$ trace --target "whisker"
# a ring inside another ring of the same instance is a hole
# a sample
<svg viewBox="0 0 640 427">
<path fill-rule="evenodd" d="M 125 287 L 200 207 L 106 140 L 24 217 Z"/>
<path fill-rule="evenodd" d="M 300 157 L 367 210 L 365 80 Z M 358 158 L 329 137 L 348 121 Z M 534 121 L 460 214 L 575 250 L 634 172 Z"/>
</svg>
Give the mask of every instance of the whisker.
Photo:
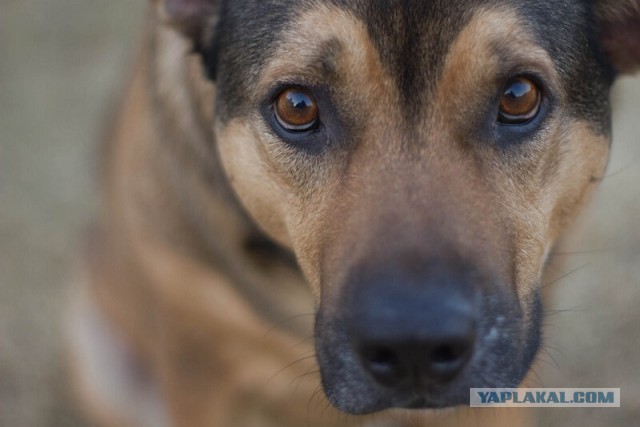
<svg viewBox="0 0 640 427">
<path fill-rule="evenodd" d="M 313 401 L 318 395 L 318 394 L 322 392 L 322 387 L 323 386 L 319 385 L 312 394 L 307 404 L 307 426 L 310 427 L 311 425 L 311 405 Z"/>
<path fill-rule="evenodd" d="M 611 248 L 590 249 L 578 251 L 555 251 L 550 254 L 550 257 L 557 256 L 561 256 L 582 255 L 595 254 L 613 251 L 618 248 L 614 247 L 609 247 Z"/>
<path fill-rule="evenodd" d="M 324 418 L 324 416 L 326 412 L 331 406 L 330 402 L 329 401 L 325 401 L 324 406 L 320 414 L 320 418 Z"/>
<path fill-rule="evenodd" d="M 543 315 L 544 318 L 548 318 L 548 317 L 560 314 L 569 313 L 584 312 L 585 310 L 582 306 L 577 306 L 572 308 L 566 309 L 560 309 L 544 310 Z"/>
<path fill-rule="evenodd" d="M 535 369 L 531 368 L 531 373 L 536 377 L 539 388 L 544 388 L 544 385 L 540 377 L 536 371 Z"/>
<path fill-rule="evenodd" d="M 542 286 L 541 289 L 545 289 L 550 286 L 554 284 L 583 269 L 591 265 L 588 263 L 586 264 L 581 266 L 560 276 L 560 277 L 554 279 Z"/>
<path fill-rule="evenodd" d="M 289 363 L 282 368 L 280 369 L 276 372 L 270 377 L 269 378 L 267 382 L 271 382 L 276 376 L 284 371 L 289 368 L 299 363 L 316 357 L 316 356 L 315 352 L 314 354 L 302 357 L 290 363 Z"/>
<path fill-rule="evenodd" d="M 547 349 L 544 345 L 540 347 L 542 351 L 543 350 L 546 353 L 558 370 L 559 371 L 561 370 L 557 361 L 553 356 Z"/>
<path fill-rule="evenodd" d="M 551 345 L 545 344 L 544 346 L 547 351 L 550 350 L 552 350 L 558 353 L 563 357 L 566 357 L 566 354 L 560 349 Z"/>
<path fill-rule="evenodd" d="M 309 336 L 301 340 L 297 343 L 291 347 L 291 349 L 295 349 L 302 345 L 307 343 L 315 338 L 314 334 Z"/>
<path fill-rule="evenodd" d="M 316 375 L 320 373 L 320 369 L 315 369 L 310 371 L 296 376 L 290 383 L 290 388 L 293 387 L 295 382 L 299 382 L 304 378 L 311 375 Z"/>
<path fill-rule="evenodd" d="M 299 314 L 291 316 L 279 321 L 271 326 L 268 330 L 264 333 L 263 338 L 267 338 L 273 331 L 286 323 L 293 320 L 299 319 L 304 317 L 315 316 L 315 313 L 306 313 L 302 314 Z"/>
<path fill-rule="evenodd" d="M 627 170 L 635 165 L 635 161 L 634 164 L 629 164 L 625 166 L 623 166 L 617 170 L 606 174 L 605 175 L 600 177 L 594 176 L 592 176 L 592 181 L 595 182 L 601 182 L 605 180 L 616 176 Z"/>
</svg>

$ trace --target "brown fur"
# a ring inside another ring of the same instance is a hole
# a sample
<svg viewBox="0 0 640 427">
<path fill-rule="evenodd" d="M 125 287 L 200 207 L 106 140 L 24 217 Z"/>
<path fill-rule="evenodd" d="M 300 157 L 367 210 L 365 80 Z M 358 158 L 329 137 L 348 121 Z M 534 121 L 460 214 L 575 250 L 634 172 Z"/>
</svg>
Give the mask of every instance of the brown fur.
<svg viewBox="0 0 640 427">
<path fill-rule="evenodd" d="M 494 83 L 481 78 L 522 66 L 542 71 L 553 83 L 557 78 L 550 57 L 535 45 L 518 16 L 508 10 L 488 9 L 478 12 L 450 49 L 436 92 L 429 95 L 434 114 L 407 130 L 397 107 L 402 101 L 363 25 L 346 11 L 320 5 L 293 21 L 279 51 L 262 73 L 255 98 L 259 100 L 273 80 L 306 73 L 310 81 L 320 74 L 340 75 L 335 90 L 355 101 L 362 124 L 357 146 L 348 154 L 333 154 L 331 161 L 317 167 L 283 147 L 252 117 L 217 123 L 212 109 L 215 87 L 202 77 L 197 59 L 184 60 L 190 45 L 174 31 L 154 22 L 107 153 L 105 179 L 106 207 L 90 253 L 86 279 L 78 286 L 79 322 L 84 309 L 100 311 L 130 350 L 129 361 L 164 399 L 170 425 L 196 427 L 371 425 L 395 419 L 415 425 L 524 425 L 523 411 L 460 411 L 455 415 L 394 413 L 355 419 L 336 413 L 319 390 L 316 361 L 312 357 L 311 316 L 277 324 L 300 313 L 312 313 L 319 299 L 335 300 L 341 289 L 321 289 L 323 282 L 344 283 L 345 268 L 369 254 L 374 236 L 393 246 L 400 237 L 431 254 L 443 248 L 425 245 L 426 238 L 411 238 L 418 231 L 457 250 L 517 284 L 520 299 L 528 299 L 551 246 L 591 192 L 593 177 L 602 176 L 609 140 L 563 111 L 558 111 L 540 144 L 515 161 L 489 146 L 473 152 L 463 145 L 472 131 L 466 123 L 450 120 L 473 108 Z M 75 358 L 82 398 L 104 425 L 140 425 L 133 408 L 110 408 L 104 397 L 119 390 L 103 390 L 83 373 L 82 355 Z M 308 291 L 300 273 L 281 262 L 265 263 L 252 257 L 244 245 L 254 231 L 251 219 L 280 244 L 295 251 L 312 292 Z M 234 206 L 227 189 L 218 187 L 220 163 L 251 220 Z M 486 259 L 506 244 L 515 258 Z M 220 249 L 234 255 L 223 261 L 211 261 Z M 219 150 L 213 154 L 210 142 L 216 138 Z M 399 216 L 406 220 L 400 228 L 393 221 Z"/>
</svg>

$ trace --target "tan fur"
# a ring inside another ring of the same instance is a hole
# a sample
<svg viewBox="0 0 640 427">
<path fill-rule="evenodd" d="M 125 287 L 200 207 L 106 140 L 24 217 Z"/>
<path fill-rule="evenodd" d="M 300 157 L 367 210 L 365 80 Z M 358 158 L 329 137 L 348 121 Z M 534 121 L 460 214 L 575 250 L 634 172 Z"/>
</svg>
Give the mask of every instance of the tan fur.
<svg viewBox="0 0 640 427">
<path fill-rule="evenodd" d="M 522 21 L 512 9 L 500 9 L 485 9 L 477 13 L 460 35 L 450 50 L 434 102 L 434 121 L 440 125 L 434 132 L 449 134 L 454 130 L 466 130 L 464 119 L 473 115 L 473 110 L 486 101 L 486 94 L 501 89 L 495 85 L 495 76 L 506 71 L 508 75 L 540 70 L 552 85 L 557 85 L 557 75 L 548 54 L 536 44 Z M 536 182 L 527 182 L 519 177 L 529 170 L 521 170 L 517 165 L 500 163 L 499 154 L 491 150 L 484 150 L 480 154 L 488 166 L 482 171 L 494 175 L 483 178 L 490 182 L 499 183 L 504 190 L 502 195 L 494 196 L 495 203 L 504 205 L 498 211 L 507 212 L 506 217 L 519 218 L 520 222 L 513 231 L 512 251 L 519 260 L 515 262 L 516 269 L 513 273 L 513 281 L 520 286 L 530 287 L 534 286 L 542 265 L 544 244 L 540 228 L 545 219 L 541 213 L 536 211 L 537 193 L 542 191 Z M 494 234 L 505 233 L 496 229 L 494 224 Z M 528 262 L 537 262 L 529 267 Z M 459 123 L 451 122 L 459 118 Z M 522 164 L 525 169 L 531 166 Z M 462 138 L 469 136 L 463 133 Z M 482 194 L 475 197 L 483 198 Z"/>
<path fill-rule="evenodd" d="M 214 123 L 213 98 L 216 89 L 202 77 L 196 59 L 185 60 L 189 44 L 173 31 L 157 24 L 143 54 L 107 156 L 106 179 L 107 207 L 88 264 L 88 296 L 155 379 L 172 425 L 222 427 L 436 425 L 524 425 L 523 411 L 458 411 L 455 415 L 407 413 L 400 411 L 356 419 L 341 415 L 329 406 L 319 388 L 316 362 L 312 357 L 311 316 L 296 320 L 302 327 L 287 329 L 276 324 L 297 314 L 311 313 L 320 298 L 335 298 L 340 289 L 320 289 L 324 273 L 340 284 L 345 266 L 364 256 L 373 236 L 382 232 L 390 246 L 401 236 L 422 249 L 427 239 L 406 237 L 423 232 L 504 276 L 512 276 L 523 299 L 529 297 L 548 249 L 591 190 L 590 179 L 602 173 L 607 151 L 606 139 L 593 133 L 587 124 L 558 113 L 546 136 L 550 142 L 528 152 L 528 158 L 508 163 L 494 148 L 482 148 L 476 157 L 460 144 L 467 138 L 464 124 L 450 121 L 481 100 L 482 90 L 492 90 L 491 75 L 512 62 L 544 73 L 553 85 L 556 76 L 548 56 L 535 44 L 514 12 L 492 8 L 478 13 L 454 43 L 431 103 L 433 113 L 414 129 L 420 140 L 410 147 L 408 130 L 400 128 L 398 92 L 382 65 L 361 21 L 336 7 L 319 5 L 291 23 L 279 51 L 262 73 L 255 98 L 260 99 L 273 81 L 304 75 L 310 82 L 319 76 L 318 53 L 330 46 L 336 54 L 329 60 L 341 79 L 335 91 L 358 102 L 363 131 L 351 155 L 334 154 L 330 162 L 315 165 L 287 150 L 265 130 L 258 116 L 232 120 L 230 124 Z M 230 242 L 229 251 L 246 255 L 242 246 L 250 229 L 246 219 L 229 214 L 228 200 L 208 187 L 209 147 L 215 137 L 228 179 L 254 221 L 281 244 L 294 250 L 311 287 L 315 302 L 299 274 L 283 267 L 264 267 L 240 257 L 237 265 L 224 265 L 256 285 L 240 286 L 221 273 L 221 266 L 208 263 L 217 244 Z M 100 406 L 100 387 L 79 374 L 88 407 L 97 408 L 105 425 L 124 425 L 118 408 Z M 507 245 L 515 255 L 516 271 L 509 271 L 509 259 L 487 259 L 486 254 Z M 509 51 L 509 62 L 494 55 L 496 45 Z M 512 229 L 505 231 L 500 216 L 515 218 Z M 388 218 L 403 218 L 408 226 L 398 227 Z M 321 248 L 332 248 L 322 266 Z M 441 247 L 424 248 L 430 256 Z M 254 303 L 247 301 L 246 294 L 256 295 Z M 256 307 L 269 307 L 259 314 Z"/>
<path fill-rule="evenodd" d="M 485 150 L 480 154 L 488 166 L 485 171 L 491 174 L 484 179 L 500 184 L 494 187 L 502 190 L 496 199 L 507 216 L 517 220 L 513 245 L 517 268 L 513 279 L 520 287 L 523 296 L 532 292 L 543 267 L 543 262 L 560 233 L 571 221 L 578 211 L 582 201 L 593 187 L 591 178 L 602 174 L 608 157 L 608 138 L 598 135 L 590 129 L 588 123 L 574 122 L 566 125 L 566 112 L 560 112 L 552 122 L 550 131 L 536 141 L 540 146 L 530 153 L 531 159 L 525 162 L 502 161 L 494 150 Z M 450 50 L 436 96 L 433 121 L 444 124 L 444 128 L 438 128 L 436 132 L 447 133 L 454 129 L 465 129 L 465 123 L 452 123 L 452 118 L 464 119 L 466 110 L 469 116 L 483 98 L 482 88 L 491 91 L 497 90 L 492 80 L 497 73 L 507 71 L 511 74 L 536 71 L 545 76 L 547 81 L 562 98 L 557 73 L 548 54 L 536 44 L 531 34 L 527 32 L 525 23 L 510 9 L 487 9 L 478 13 L 460 35 Z M 559 159 L 560 170 L 553 172 L 548 167 Z M 480 101 L 475 101 L 474 96 L 480 97 Z"/>
<path fill-rule="evenodd" d="M 496 76 L 500 73 L 511 75 L 539 70 L 557 88 L 559 82 L 556 70 L 548 53 L 537 44 L 523 22 L 511 8 L 487 8 L 478 11 L 458 37 L 448 53 L 433 105 L 437 105 L 439 109 L 434 109 L 434 114 L 441 113 L 441 117 L 433 118 L 445 122 L 448 127 L 459 128 L 467 118 L 473 116 L 472 112 L 477 108 L 477 104 L 485 102 L 487 92 L 491 93 L 496 90 L 495 86 Z M 452 124 L 448 122 L 453 118 L 463 122 Z"/>
<path fill-rule="evenodd" d="M 324 226 L 323 219 L 333 192 L 330 187 L 339 183 L 337 177 L 346 159 L 341 158 L 330 164 L 315 168 L 313 175 L 302 176 L 296 172 L 298 161 L 282 149 L 280 142 L 261 127 L 259 116 L 233 122 L 217 135 L 224 166 L 237 193 L 259 224 L 275 239 L 302 254 L 298 258 L 316 296 L 319 296 L 319 271 L 318 236 Z M 320 78 L 318 56 L 329 43 L 334 42 L 336 73 L 344 77 L 340 87 L 361 108 L 360 113 L 381 126 L 394 120 L 393 112 L 381 110 L 379 106 L 393 94 L 392 83 L 385 74 L 363 24 L 343 10 L 320 5 L 290 24 L 289 37 L 279 44 L 279 55 L 271 61 L 261 76 L 256 99 L 261 99 L 271 82 L 301 75 L 312 81 Z M 389 103 L 397 103 L 394 98 Z"/>
</svg>

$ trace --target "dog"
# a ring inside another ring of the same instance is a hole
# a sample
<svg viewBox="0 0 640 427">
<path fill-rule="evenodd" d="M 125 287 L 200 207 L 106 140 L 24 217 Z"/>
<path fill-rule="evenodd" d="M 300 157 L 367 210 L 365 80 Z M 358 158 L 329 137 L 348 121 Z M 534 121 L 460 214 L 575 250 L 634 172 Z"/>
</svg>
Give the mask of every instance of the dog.
<svg viewBox="0 0 640 427">
<path fill-rule="evenodd" d="M 103 210 L 87 240 L 82 272 L 72 290 L 73 302 L 69 323 L 70 361 L 78 396 L 93 420 L 101 425 L 221 427 L 468 425 L 515 425 L 528 422 L 521 412 L 468 412 L 470 387 L 516 387 L 526 378 L 541 342 L 541 276 L 555 242 L 580 211 L 604 174 L 611 140 L 609 89 L 617 76 L 640 69 L 640 0 L 502 0 L 295 0 L 154 0 L 141 53 L 103 155 Z"/>
</svg>

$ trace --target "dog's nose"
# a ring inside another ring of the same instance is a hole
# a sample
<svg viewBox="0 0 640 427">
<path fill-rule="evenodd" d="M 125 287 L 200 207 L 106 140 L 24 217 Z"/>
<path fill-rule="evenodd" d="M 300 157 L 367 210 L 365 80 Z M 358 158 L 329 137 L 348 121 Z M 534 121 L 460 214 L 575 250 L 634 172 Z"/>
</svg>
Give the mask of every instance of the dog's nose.
<svg viewBox="0 0 640 427">
<path fill-rule="evenodd" d="M 463 370 L 474 351 L 476 328 L 473 299 L 469 295 L 444 289 L 413 292 L 391 288 L 382 291 L 370 290 L 355 311 L 351 337 L 354 348 L 364 368 L 376 382 L 386 387 L 409 387 L 421 389 L 425 386 L 450 382 Z"/>
<path fill-rule="evenodd" d="M 406 336 L 402 338 L 393 336 L 381 337 L 374 334 L 370 337 L 360 336 L 359 354 L 364 367 L 380 384 L 391 387 L 407 382 L 412 382 L 418 386 L 430 383 L 444 383 L 454 378 L 465 366 L 473 351 L 475 335 L 473 323 L 465 319 L 448 319 L 444 330 L 432 335 L 416 332 L 415 336 Z"/>
</svg>

